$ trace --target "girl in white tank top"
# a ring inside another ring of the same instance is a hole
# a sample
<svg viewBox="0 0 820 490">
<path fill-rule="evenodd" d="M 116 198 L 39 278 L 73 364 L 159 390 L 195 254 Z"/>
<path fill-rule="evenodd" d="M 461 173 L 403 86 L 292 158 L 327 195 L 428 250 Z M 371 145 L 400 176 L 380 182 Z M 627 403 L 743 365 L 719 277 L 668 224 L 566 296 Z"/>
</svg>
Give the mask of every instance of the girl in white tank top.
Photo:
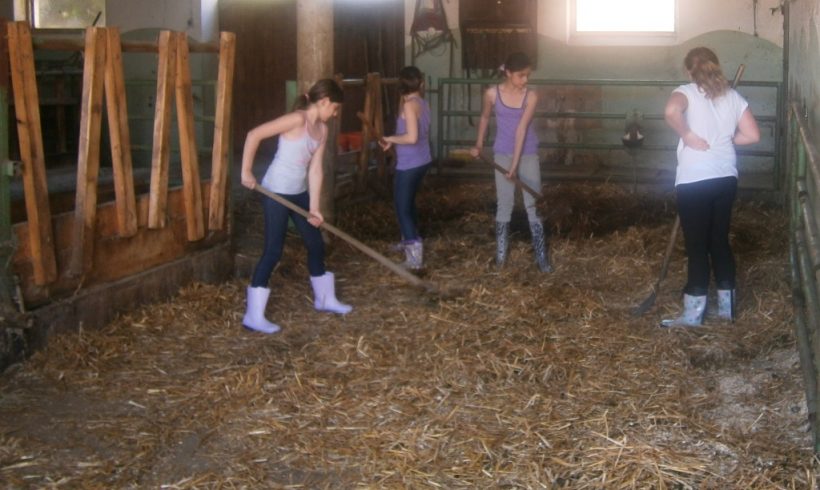
<svg viewBox="0 0 820 490">
<path fill-rule="evenodd" d="M 248 133 L 243 150 L 241 180 L 243 186 L 254 189 L 259 185 L 252 171 L 253 163 L 260 143 L 263 139 L 279 136 L 278 149 L 263 178 L 262 186 L 300 207 L 308 209 L 310 217 L 306 219 L 273 199 L 265 197 L 263 201 L 265 218 L 265 245 L 247 291 L 247 307 L 242 326 L 250 330 L 270 334 L 278 332 L 281 328 L 264 317 L 270 291 L 268 284 L 273 270 L 281 257 L 289 219 L 295 223 L 308 251 L 308 267 L 317 310 L 345 314 L 353 308 L 338 301 L 335 295 L 334 275 L 324 269 L 324 243 L 318 228 L 324 222 L 319 206 L 323 176 L 322 163 L 327 137 L 327 121 L 336 115 L 343 98 L 342 90 L 334 80 L 326 79 L 318 82 L 297 101 L 300 105 L 299 109 L 254 128 Z"/>
</svg>

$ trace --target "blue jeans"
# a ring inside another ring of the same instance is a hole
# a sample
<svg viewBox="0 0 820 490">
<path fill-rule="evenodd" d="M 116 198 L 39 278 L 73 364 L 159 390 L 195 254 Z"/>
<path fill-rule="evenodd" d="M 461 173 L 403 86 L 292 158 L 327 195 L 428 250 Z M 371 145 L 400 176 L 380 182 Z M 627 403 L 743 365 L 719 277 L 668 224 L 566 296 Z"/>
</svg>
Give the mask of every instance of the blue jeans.
<svg viewBox="0 0 820 490">
<path fill-rule="evenodd" d="M 733 177 L 724 177 L 705 180 L 676 186 L 677 206 L 684 237 L 687 260 L 688 277 L 684 292 L 694 296 L 702 296 L 707 294 L 710 280 L 710 271 L 714 273 L 715 281 L 718 289 L 735 289 L 736 266 L 729 240 L 729 234 L 732 210 L 737 190 L 737 179 Z"/>
<path fill-rule="evenodd" d="M 394 203 L 401 234 L 403 241 L 415 240 L 419 239 L 419 235 L 417 227 L 418 220 L 418 216 L 415 199 L 422 180 L 430 166 L 430 163 L 421 166 L 406 170 L 397 170 L 395 175 L 394 184 Z"/>
<path fill-rule="evenodd" d="M 288 218 L 292 219 L 303 240 L 308 252 L 307 257 L 309 273 L 313 278 L 325 275 L 324 256 L 324 244 L 320 230 L 310 224 L 305 218 L 268 197 L 264 197 L 264 246 L 263 253 L 254 270 L 251 283 L 251 287 L 268 287 L 270 277 L 282 254 L 288 225 Z M 295 195 L 279 195 L 304 209 L 309 209 L 309 197 L 307 192 Z"/>
</svg>

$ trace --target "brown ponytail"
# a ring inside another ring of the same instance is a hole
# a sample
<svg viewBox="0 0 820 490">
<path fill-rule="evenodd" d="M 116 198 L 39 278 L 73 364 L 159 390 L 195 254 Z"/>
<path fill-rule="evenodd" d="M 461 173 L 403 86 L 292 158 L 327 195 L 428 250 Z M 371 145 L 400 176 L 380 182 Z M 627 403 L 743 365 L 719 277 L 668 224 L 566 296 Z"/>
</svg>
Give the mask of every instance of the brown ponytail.
<svg viewBox="0 0 820 490">
<path fill-rule="evenodd" d="M 684 60 L 684 64 L 692 79 L 706 94 L 708 98 L 715 99 L 721 96 L 725 93 L 729 86 L 728 82 L 723 73 L 716 55 L 711 49 L 704 47 L 700 47 L 692 49 L 688 52 Z"/>
<path fill-rule="evenodd" d="M 304 93 L 297 96 L 294 102 L 293 110 L 303 110 L 307 108 L 309 104 L 317 102 L 326 97 L 333 103 L 343 103 L 343 91 L 336 81 L 332 79 L 321 79 L 314 84 L 307 93 Z"/>
</svg>

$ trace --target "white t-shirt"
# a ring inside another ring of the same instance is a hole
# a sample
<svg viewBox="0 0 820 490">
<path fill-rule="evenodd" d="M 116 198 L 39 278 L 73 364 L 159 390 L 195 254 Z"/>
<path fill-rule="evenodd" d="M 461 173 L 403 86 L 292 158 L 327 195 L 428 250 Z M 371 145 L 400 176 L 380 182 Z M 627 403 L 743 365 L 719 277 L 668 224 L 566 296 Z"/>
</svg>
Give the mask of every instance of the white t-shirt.
<svg viewBox="0 0 820 490">
<path fill-rule="evenodd" d="M 677 151 L 678 162 L 675 185 L 731 176 L 737 177 L 736 154 L 732 141 L 740 118 L 748 106 L 748 102 L 737 92 L 730 88 L 721 96 L 714 100 L 706 97 L 705 93 L 700 90 L 694 82 L 677 87 L 674 91 L 684 94 L 688 101 L 688 106 L 684 116 L 691 130 L 708 142 L 710 148 L 705 151 L 699 151 L 684 145 L 683 140 L 679 140 Z"/>
</svg>

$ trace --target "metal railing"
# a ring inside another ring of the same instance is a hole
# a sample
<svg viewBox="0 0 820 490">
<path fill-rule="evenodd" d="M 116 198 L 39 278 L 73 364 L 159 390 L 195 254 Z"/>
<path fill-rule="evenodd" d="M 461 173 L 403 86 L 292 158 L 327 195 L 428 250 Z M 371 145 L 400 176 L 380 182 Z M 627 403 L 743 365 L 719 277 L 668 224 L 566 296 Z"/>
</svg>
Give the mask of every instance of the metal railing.
<svg viewBox="0 0 820 490">
<path fill-rule="evenodd" d="M 450 148 L 473 147 L 475 133 L 468 138 L 453 133 L 451 122 L 458 118 L 480 118 L 480 89 L 477 109 L 453 108 L 454 88 L 461 88 L 472 103 L 473 98 L 473 88 L 496 84 L 498 80 L 484 79 L 443 78 L 438 80 L 436 92 L 437 98 L 437 127 L 436 156 L 440 159 L 446 157 Z M 769 113 L 755 115 L 758 123 L 772 127 L 773 136 L 771 146 L 761 149 L 737 149 L 738 156 L 771 158 L 773 162 L 771 190 L 779 190 L 781 186 L 783 142 L 782 133 L 784 114 L 784 94 L 781 82 L 751 81 L 741 81 L 739 85 L 740 92 L 754 88 L 775 91 L 769 99 L 774 101 L 774 110 Z M 579 80 L 569 79 L 550 79 L 546 80 L 530 80 L 527 84 L 535 88 L 544 86 L 565 87 L 587 87 L 636 89 L 641 87 L 658 88 L 668 87 L 667 94 L 683 82 L 679 81 L 592 79 Z M 625 106 L 623 111 L 536 111 L 534 119 L 604 121 L 625 121 L 625 114 L 634 108 Z M 622 143 L 618 137 L 611 142 L 592 142 L 540 141 L 539 149 L 568 149 L 588 151 L 624 150 Z M 675 152 L 676 144 L 645 144 L 640 147 L 642 151 Z M 654 104 L 659 112 L 642 114 L 643 121 L 664 121 L 663 104 Z M 490 140 L 485 146 L 492 145 Z"/>
<path fill-rule="evenodd" d="M 820 155 L 798 105 L 792 102 L 789 113 L 789 142 L 788 153 L 790 160 L 788 182 L 788 200 L 790 208 L 790 259 L 795 318 L 795 334 L 804 382 L 809 420 L 811 427 L 814 451 L 820 453 L 820 430 L 817 419 L 818 372 L 820 359 L 820 298 L 818 294 L 818 283 L 820 271 L 820 235 L 818 231 L 818 213 L 813 205 L 813 199 L 820 190 Z"/>
</svg>

